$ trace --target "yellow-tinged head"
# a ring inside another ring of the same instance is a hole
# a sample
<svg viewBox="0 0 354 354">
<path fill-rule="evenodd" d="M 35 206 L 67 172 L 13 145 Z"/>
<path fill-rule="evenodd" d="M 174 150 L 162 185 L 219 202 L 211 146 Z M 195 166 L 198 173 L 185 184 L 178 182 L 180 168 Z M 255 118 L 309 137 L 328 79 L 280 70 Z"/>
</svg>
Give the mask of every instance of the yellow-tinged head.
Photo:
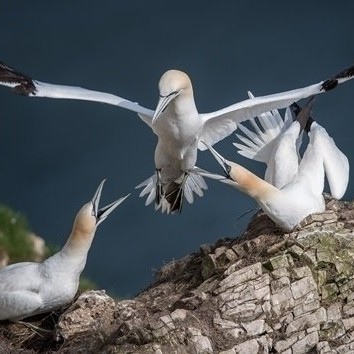
<svg viewBox="0 0 354 354">
<path fill-rule="evenodd" d="M 160 96 L 167 96 L 172 94 L 176 92 L 177 94 L 183 90 L 188 89 L 192 87 L 191 81 L 188 75 L 184 72 L 177 70 L 173 69 L 165 72 L 161 77 L 159 83 L 159 92 Z"/>
<path fill-rule="evenodd" d="M 94 204 L 90 201 L 82 206 L 75 218 L 74 224 L 73 227 L 73 232 L 77 233 L 77 234 L 90 236 L 91 235 L 95 232 L 97 225 L 97 218 L 94 211 Z"/>
<path fill-rule="evenodd" d="M 188 95 L 193 95 L 192 86 L 191 81 L 187 74 L 181 71 L 172 69 L 165 72 L 160 79 L 159 84 L 159 101 L 157 106 L 153 118 L 152 123 L 153 125 L 156 120 L 167 107 L 171 101 L 172 101 L 178 96 L 184 93 Z"/>
<path fill-rule="evenodd" d="M 210 146 L 204 143 L 208 148 L 211 152 L 217 161 L 222 167 L 225 174 L 225 178 L 220 178 L 221 176 L 209 174 L 213 178 L 219 177 L 217 178 L 222 182 L 231 185 L 236 188 L 240 190 L 246 194 L 257 200 L 261 200 L 268 198 L 269 193 L 274 193 L 274 190 L 279 190 L 267 182 L 257 176 L 247 169 L 238 164 L 237 164 L 226 159 L 222 156 L 214 149 Z"/>
<path fill-rule="evenodd" d="M 104 207 L 99 209 L 99 203 L 105 179 L 100 184 L 93 197 L 91 201 L 83 205 L 77 214 L 74 223 L 71 238 L 73 239 L 70 241 L 80 241 L 88 239 L 92 239 L 95 233 L 97 226 L 106 219 L 108 215 L 124 201 L 129 195 L 119 199 L 112 203 Z"/>
</svg>

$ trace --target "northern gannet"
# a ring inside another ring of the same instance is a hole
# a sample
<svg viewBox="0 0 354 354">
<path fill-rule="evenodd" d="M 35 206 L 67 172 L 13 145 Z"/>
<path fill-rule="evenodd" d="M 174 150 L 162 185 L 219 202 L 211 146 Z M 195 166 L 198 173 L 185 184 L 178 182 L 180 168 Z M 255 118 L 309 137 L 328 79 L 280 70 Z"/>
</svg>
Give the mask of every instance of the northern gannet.
<svg viewBox="0 0 354 354">
<path fill-rule="evenodd" d="M 278 110 L 263 113 L 258 116 L 258 123 L 253 117 L 249 120 L 254 131 L 252 131 L 242 124 L 238 124 L 238 129 L 245 135 L 235 134 L 241 142 L 232 144 L 239 149 L 238 153 L 243 156 L 253 160 L 265 163 L 267 167 L 265 173 L 264 180 L 270 183 L 280 189 L 291 181 L 298 171 L 300 157 L 299 150 L 302 143 L 302 139 L 304 126 L 301 127 L 301 132 L 296 138 L 287 134 L 283 134 L 290 126 L 293 122 L 292 109 L 295 109 L 295 103 L 285 109 L 284 119 L 283 120 Z M 301 107 L 297 106 L 298 109 L 296 115 L 300 114 L 297 120 L 301 122 L 303 119 L 306 123 L 310 119 L 308 111 L 312 110 L 314 99 L 314 95 L 301 112 Z M 250 97 L 254 97 L 250 91 L 248 93 Z M 293 143 L 295 138 L 296 144 Z"/>
<path fill-rule="evenodd" d="M 156 171 L 154 175 L 143 182 L 136 188 L 145 187 L 139 196 L 148 195 L 146 205 L 155 200 L 155 206 L 163 211 L 172 212 L 180 212 L 182 207 L 183 195 L 189 203 L 193 202 L 193 192 L 202 197 L 203 191 L 207 187 L 202 177 L 196 173 L 191 174 L 195 166 L 197 158 L 197 149 L 206 150 L 202 141 L 211 146 L 229 135 L 237 128 L 237 124 L 268 111 L 287 107 L 295 101 L 333 89 L 337 85 L 354 77 L 354 65 L 329 79 L 302 88 L 270 95 L 250 98 L 211 113 L 201 114 L 197 110 L 194 99 L 192 85 L 188 75 L 178 70 L 170 70 L 164 73 L 159 82 L 159 101 L 155 110 L 150 110 L 128 100 L 115 95 L 71 86 L 55 85 L 35 80 L 11 68 L 5 64 L 0 63 L 0 84 L 13 88 L 15 92 L 32 97 L 43 97 L 85 100 L 105 103 L 121 107 L 136 112 L 139 116 L 153 131 L 159 137 L 155 153 L 155 159 Z"/>
<path fill-rule="evenodd" d="M 86 265 L 86 259 L 98 225 L 103 222 L 112 211 L 129 196 L 126 196 L 100 209 L 98 207 L 104 182 L 102 181 L 91 201 L 83 205 L 76 216 L 71 233 L 64 247 L 58 252 L 41 263 L 27 262 L 12 264 L 0 270 L 0 320 L 6 320 L 17 321 L 30 316 L 54 310 L 72 301 L 78 289 L 80 275 Z"/>
<path fill-rule="evenodd" d="M 342 197 L 347 187 L 349 176 L 349 165 L 348 160 L 335 144 L 324 128 L 311 119 L 308 125 L 309 142 L 302 158 L 297 164 L 298 168 L 296 172 L 285 185 L 279 188 L 257 176 L 245 168 L 224 158 L 210 146 L 208 147 L 225 172 L 226 177 L 206 172 L 204 176 L 215 178 L 236 188 L 255 199 L 266 214 L 278 225 L 286 231 L 290 231 L 302 220 L 310 214 L 325 211 L 325 203 L 323 193 L 325 176 L 327 177 L 332 195 L 338 199 Z M 277 148 L 273 150 L 273 155 L 283 148 L 282 141 L 285 145 L 285 154 L 282 154 L 283 161 L 274 166 L 286 172 L 287 167 L 286 150 L 291 155 L 297 155 L 296 142 L 301 130 L 300 123 L 296 120 L 283 132 Z M 302 118 L 310 113 L 308 103 L 298 116 L 303 112 Z M 290 165 L 295 164 L 291 160 Z"/>
</svg>

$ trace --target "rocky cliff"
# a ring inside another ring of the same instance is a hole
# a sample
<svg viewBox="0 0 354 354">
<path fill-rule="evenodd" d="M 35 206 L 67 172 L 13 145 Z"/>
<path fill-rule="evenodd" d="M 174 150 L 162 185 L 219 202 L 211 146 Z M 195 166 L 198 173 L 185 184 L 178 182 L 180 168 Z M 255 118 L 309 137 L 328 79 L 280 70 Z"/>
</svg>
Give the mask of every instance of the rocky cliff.
<svg viewBox="0 0 354 354">
<path fill-rule="evenodd" d="M 37 319 L 33 323 L 46 330 L 33 330 L 18 324 L 4 323 L 0 325 L 0 353 L 25 353 L 44 352 L 67 353 L 114 353 L 175 354 L 192 353 L 248 354 L 271 353 L 295 354 L 304 353 L 354 353 L 354 204 L 328 199 L 326 212 L 309 216 L 294 232 L 284 234 L 262 212 L 256 215 L 243 235 L 234 239 L 219 240 L 215 245 L 202 245 L 199 251 L 180 260 L 169 263 L 156 274 L 156 282 L 133 299 L 116 302 L 102 291 L 88 291 L 83 293 L 64 312 Z"/>
</svg>

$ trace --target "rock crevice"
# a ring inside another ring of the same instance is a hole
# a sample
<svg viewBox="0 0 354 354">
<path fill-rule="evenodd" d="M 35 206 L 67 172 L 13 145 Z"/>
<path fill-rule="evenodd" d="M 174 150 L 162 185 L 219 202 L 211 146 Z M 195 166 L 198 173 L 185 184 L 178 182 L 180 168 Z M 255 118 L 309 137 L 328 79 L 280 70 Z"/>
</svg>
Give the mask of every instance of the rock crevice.
<svg viewBox="0 0 354 354">
<path fill-rule="evenodd" d="M 23 353 L 36 351 L 63 353 L 141 353 L 148 354 L 199 353 L 242 354 L 277 353 L 289 354 L 312 353 L 354 353 L 354 207 L 352 203 L 328 200 L 326 212 L 309 216 L 295 231 L 285 234 L 272 223 L 265 214 L 260 213 L 255 216 L 246 231 L 240 238 L 219 240 L 215 245 L 203 245 L 198 252 L 164 266 L 158 273 L 154 284 L 131 300 L 114 301 L 102 291 L 91 291 L 83 293 L 55 322 L 50 333 L 43 338 L 30 337 L 20 341 L 15 340 L 16 325 L 3 324 L 0 333 L 0 350 L 5 346 L 8 353 L 21 349 Z"/>
</svg>

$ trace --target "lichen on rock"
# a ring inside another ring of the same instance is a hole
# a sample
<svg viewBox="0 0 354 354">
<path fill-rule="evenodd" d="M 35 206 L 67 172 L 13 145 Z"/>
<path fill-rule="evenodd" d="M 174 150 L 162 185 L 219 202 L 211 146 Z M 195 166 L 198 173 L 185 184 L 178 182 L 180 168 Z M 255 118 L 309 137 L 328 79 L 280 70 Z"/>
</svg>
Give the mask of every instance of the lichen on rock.
<svg viewBox="0 0 354 354">
<path fill-rule="evenodd" d="M 285 234 L 262 213 L 256 215 L 243 235 L 239 238 L 219 240 L 215 245 L 203 245 L 198 252 L 166 265 L 157 273 L 156 282 L 131 300 L 115 301 L 102 292 L 84 292 L 59 318 L 46 342 L 41 344 L 43 351 L 62 353 L 121 353 L 168 354 L 199 353 L 242 354 L 277 353 L 291 354 L 310 353 L 354 353 L 354 208 L 353 204 L 329 199 L 324 213 L 309 216 L 293 232 Z M 31 350 L 40 348 L 10 341 L 9 329 L 0 333 L 14 349 Z"/>
</svg>

